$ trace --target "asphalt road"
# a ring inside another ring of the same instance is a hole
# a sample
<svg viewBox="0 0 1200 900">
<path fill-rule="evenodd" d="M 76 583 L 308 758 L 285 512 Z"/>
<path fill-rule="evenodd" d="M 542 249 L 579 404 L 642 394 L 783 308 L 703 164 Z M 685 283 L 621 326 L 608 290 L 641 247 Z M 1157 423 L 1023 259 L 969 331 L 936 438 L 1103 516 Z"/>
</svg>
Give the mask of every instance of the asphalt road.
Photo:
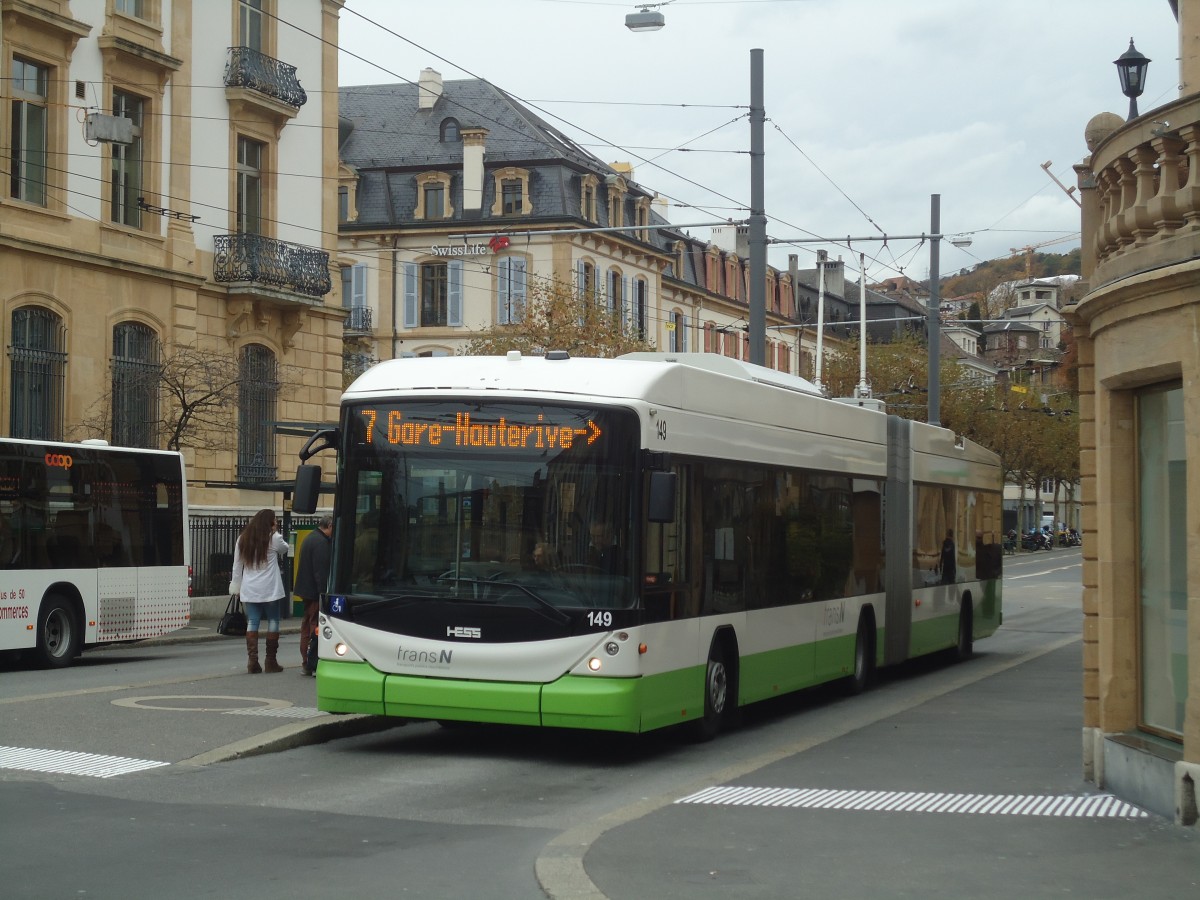
<svg viewBox="0 0 1200 900">
<path fill-rule="evenodd" d="M 349 892 L 367 896 L 527 898 L 856 897 L 1197 896 L 1200 892 L 1200 833 L 1106 799 L 1080 780 L 1079 551 L 1071 550 L 1006 558 L 1005 626 L 965 664 L 924 661 L 887 672 L 873 691 L 853 699 L 826 688 L 753 707 L 739 730 L 698 746 L 669 733 L 636 738 L 585 733 L 386 722 L 317 713 L 312 680 L 299 675 L 296 637 L 284 636 L 281 675 L 245 676 L 241 642 L 225 639 L 142 645 L 87 654 L 78 667 L 51 673 L 0 667 L 0 829 L 6 897 L 306 898 Z"/>
</svg>

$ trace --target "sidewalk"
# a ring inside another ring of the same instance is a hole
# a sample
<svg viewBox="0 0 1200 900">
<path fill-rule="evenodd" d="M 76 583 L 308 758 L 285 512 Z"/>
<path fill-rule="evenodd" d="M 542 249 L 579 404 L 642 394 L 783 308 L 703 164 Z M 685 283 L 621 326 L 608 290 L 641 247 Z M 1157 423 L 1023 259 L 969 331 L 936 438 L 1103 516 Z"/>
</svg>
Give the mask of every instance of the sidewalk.
<svg viewBox="0 0 1200 900">
<path fill-rule="evenodd" d="M 220 639 L 227 640 L 227 636 L 218 634 L 216 630 L 220 617 L 206 617 L 193 617 L 185 628 L 154 638 L 150 638 L 137 642 L 142 646 L 156 646 L 166 644 L 197 642 Z M 300 619 L 294 617 L 281 620 L 279 634 L 284 635 L 298 635 L 300 630 Z"/>
</svg>

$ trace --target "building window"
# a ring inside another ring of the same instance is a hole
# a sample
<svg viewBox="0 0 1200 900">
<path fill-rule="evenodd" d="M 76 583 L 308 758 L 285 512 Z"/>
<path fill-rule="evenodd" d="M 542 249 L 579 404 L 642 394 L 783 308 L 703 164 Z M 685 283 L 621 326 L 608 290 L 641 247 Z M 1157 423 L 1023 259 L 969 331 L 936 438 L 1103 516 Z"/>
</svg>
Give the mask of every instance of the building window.
<svg viewBox="0 0 1200 900">
<path fill-rule="evenodd" d="M 23 307 L 13 311 L 11 324 L 10 377 L 11 391 L 10 436 L 17 438 L 59 440 L 62 436 L 64 384 L 67 355 L 65 349 L 65 327 L 61 317 L 49 310 L 39 307 Z"/>
<path fill-rule="evenodd" d="M 144 18 L 144 0 L 114 0 L 114 10 L 119 13 L 133 17 L 140 18 Z"/>
<path fill-rule="evenodd" d="M 349 188 L 341 185 L 338 189 L 338 214 L 339 222 L 347 222 L 349 219 Z"/>
<path fill-rule="evenodd" d="M 639 278 L 634 281 L 633 316 L 634 336 L 639 340 L 645 340 L 647 329 L 648 305 L 648 284 L 646 280 Z"/>
<path fill-rule="evenodd" d="M 240 135 L 237 140 L 236 226 L 236 231 L 240 233 L 263 234 L 263 194 L 262 171 L 265 149 L 265 144 Z"/>
<path fill-rule="evenodd" d="M 497 324 L 517 324 L 524 320 L 527 295 L 527 261 L 524 257 L 509 256 L 500 258 L 497 262 L 497 309 L 496 320 Z"/>
<path fill-rule="evenodd" d="M 595 266 L 590 262 L 581 260 L 577 262 L 576 281 L 576 287 L 581 299 L 586 302 L 595 301 L 597 294 L 597 286 Z"/>
<path fill-rule="evenodd" d="M 238 8 L 239 18 L 239 45 L 261 52 L 265 52 L 265 17 L 263 7 L 263 0 L 239 0 Z"/>
<path fill-rule="evenodd" d="M 14 198 L 44 206 L 47 202 L 46 184 L 48 157 L 48 102 L 49 68 L 14 56 L 12 61 L 11 150 L 10 178 L 11 194 Z"/>
<path fill-rule="evenodd" d="M 682 353 L 687 352 L 687 318 L 681 311 L 672 311 L 669 316 L 668 329 L 668 352 Z"/>
<path fill-rule="evenodd" d="M 239 358 L 238 441 L 237 475 L 240 481 L 257 482 L 272 480 L 276 477 L 275 424 L 278 420 L 277 405 L 279 386 L 278 367 L 274 353 L 267 347 L 251 343 L 244 348 Z"/>
<path fill-rule="evenodd" d="M 597 221 L 596 204 L 597 200 L 598 178 L 594 175 L 586 175 L 581 178 L 580 213 L 582 218 L 593 223 Z"/>
<path fill-rule="evenodd" d="M 457 142 L 461 139 L 460 129 L 458 121 L 453 118 L 447 118 L 441 122 L 440 131 L 440 141 L 444 143 Z"/>
<path fill-rule="evenodd" d="M 367 265 L 362 263 L 342 267 L 342 304 L 344 308 L 366 307 L 366 279 Z"/>
<path fill-rule="evenodd" d="M 142 194 L 142 174 L 143 158 L 142 129 L 145 101 L 140 97 L 120 91 L 114 91 L 113 104 L 113 115 L 131 120 L 133 124 L 133 138 L 130 144 L 113 143 L 111 153 L 111 221 L 137 228 L 141 226 L 141 211 L 138 201 Z"/>
<path fill-rule="evenodd" d="M 424 218 L 428 220 L 441 219 L 445 216 L 445 187 L 440 183 L 425 185 L 423 189 L 424 193 Z"/>
<path fill-rule="evenodd" d="M 507 215 L 519 214 L 523 211 L 522 198 L 522 186 L 519 181 L 507 179 L 501 182 L 502 208 L 502 214 Z"/>
<path fill-rule="evenodd" d="M 155 331 L 142 323 L 126 322 L 115 326 L 113 330 L 112 375 L 112 442 L 119 446 L 156 448 L 159 444 L 159 377 L 161 369 L 161 344 Z"/>
<path fill-rule="evenodd" d="M 462 280 L 463 264 L 461 260 L 446 262 L 404 263 L 404 324 L 406 328 L 457 326 L 462 326 Z"/>
<path fill-rule="evenodd" d="M 608 311 L 618 323 L 624 323 L 626 319 L 626 280 L 617 269 L 609 269 L 606 286 L 606 302 Z"/>
<path fill-rule="evenodd" d="M 1140 392 L 1136 402 L 1138 524 L 1137 543 L 1140 553 L 1138 576 L 1138 598 L 1140 705 L 1140 727 L 1175 740 L 1182 740 L 1188 691 L 1188 577 L 1187 464 L 1183 390 L 1179 384 Z"/>
<path fill-rule="evenodd" d="M 453 217 L 454 211 L 450 198 L 450 175 L 442 172 L 425 172 L 415 176 L 417 199 L 414 218 L 425 220 L 440 220 Z"/>
<path fill-rule="evenodd" d="M 494 196 L 491 212 L 493 216 L 510 215 L 528 215 L 533 212 L 529 194 L 529 174 L 527 170 L 514 167 L 507 167 L 493 172 Z"/>
</svg>

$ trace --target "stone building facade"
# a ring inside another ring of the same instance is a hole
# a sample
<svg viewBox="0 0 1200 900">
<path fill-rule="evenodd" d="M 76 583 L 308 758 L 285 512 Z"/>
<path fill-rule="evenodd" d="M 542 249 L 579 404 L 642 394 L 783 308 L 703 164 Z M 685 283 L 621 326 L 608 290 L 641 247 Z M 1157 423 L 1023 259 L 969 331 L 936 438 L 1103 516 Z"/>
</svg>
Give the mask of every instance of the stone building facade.
<svg viewBox="0 0 1200 900">
<path fill-rule="evenodd" d="M 1089 154 L 1076 168 L 1082 196 L 1082 254 L 1087 293 L 1066 310 L 1074 324 L 1079 353 L 1084 541 L 1084 771 L 1099 785 L 1186 825 L 1197 823 L 1197 784 L 1200 780 L 1200 464 L 1200 52 L 1200 3 L 1159 4 L 1158 15 L 1176 14 L 1180 37 L 1180 97 L 1127 122 L 1110 112 L 1094 117 L 1085 130 Z"/>
<path fill-rule="evenodd" d="M 340 386 L 339 360 L 344 313 L 332 286 L 330 259 L 337 233 L 337 145 L 336 43 L 342 0 L 18 0 L 0 3 L 0 146 L 6 148 L 5 177 L 0 185 L 0 334 L 7 355 L 0 370 L 0 430 L 5 436 L 73 440 L 98 436 L 116 443 L 160 447 L 170 441 L 161 420 L 169 418 L 170 395 L 144 376 L 188 347 L 240 374 L 214 429 L 232 437 L 218 450 L 183 442 L 193 508 L 252 508 L 281 503 L 277 487 L 291 479 L 301 438 L 285 434 L 279 423 L 331 421 Z"/>
</svg>

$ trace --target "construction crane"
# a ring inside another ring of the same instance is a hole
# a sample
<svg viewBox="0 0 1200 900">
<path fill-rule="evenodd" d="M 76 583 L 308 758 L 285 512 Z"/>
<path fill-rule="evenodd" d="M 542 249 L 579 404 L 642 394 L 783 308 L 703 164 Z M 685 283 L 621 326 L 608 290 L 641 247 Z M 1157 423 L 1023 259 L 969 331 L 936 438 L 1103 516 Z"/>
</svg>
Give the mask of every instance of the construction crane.
<svg viewBox="0 0 1200 900">
<path fill-rule="evenodd" d="M 1074 193 L 1077 187 L 1073 186 L 1068 187 L 1057 177 L 1050 171 L 1050 167 L 1054 164 L 1048 160 L 1040 166 L 1052 180 L 1077 206 L 1081 208 L 1081 201 Z"/>
<path fill-rule="evenodd" d="M 1015 256 L 1020 253 L 1025 253 L 1025 276 L 1028 280 L 1032 278 L 1032 270 L 1034 255 L 1034 251 L 1044 247 L 1069 241 L 1078 239 L 1080 234 L 1076 233 L 1055 238 L 1018 248 L 1010 248 L 1012 255 Z"/>
</svg>

